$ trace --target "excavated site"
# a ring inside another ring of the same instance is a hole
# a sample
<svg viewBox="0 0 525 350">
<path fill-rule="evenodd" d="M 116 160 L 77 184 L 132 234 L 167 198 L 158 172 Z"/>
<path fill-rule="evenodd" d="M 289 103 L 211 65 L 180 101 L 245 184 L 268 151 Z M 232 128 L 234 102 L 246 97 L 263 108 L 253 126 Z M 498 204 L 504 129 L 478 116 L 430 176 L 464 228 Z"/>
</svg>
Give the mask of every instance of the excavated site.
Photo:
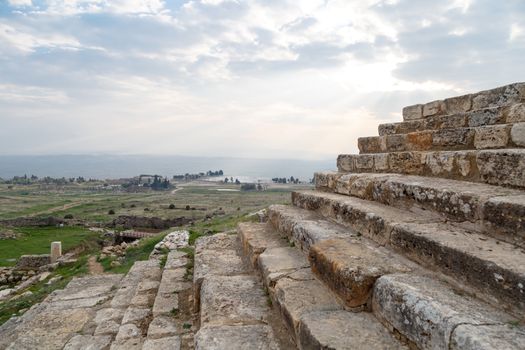
<svg viewBox="0 0 525 350">
<path fill-rule="evenodd" d="M 495 89 L 403 108 L 403 122 L 379 125 L 379 136 L 359 138 L 359 155 L 340 155 L 337 160 L 338 171 L 315 174 L 316 190 L 293 192 L 292 206 L 270 205 L 261 221 L 240 223 L 236 231 L 207 236 L 197 240 L 193 251 L 171 251 L 164 266 L 154 254 L 149 260 L 136 262 L 127 275 L 104 275 L 76 278 L 64 289 L 53 293 L 42 303 L 34 306 L 21 317 L 11 319 L 0 328 L 0 348 L 7 349 L 321 349 L 525 349 L 525 83 L 517 83 Z"/>
</svg>

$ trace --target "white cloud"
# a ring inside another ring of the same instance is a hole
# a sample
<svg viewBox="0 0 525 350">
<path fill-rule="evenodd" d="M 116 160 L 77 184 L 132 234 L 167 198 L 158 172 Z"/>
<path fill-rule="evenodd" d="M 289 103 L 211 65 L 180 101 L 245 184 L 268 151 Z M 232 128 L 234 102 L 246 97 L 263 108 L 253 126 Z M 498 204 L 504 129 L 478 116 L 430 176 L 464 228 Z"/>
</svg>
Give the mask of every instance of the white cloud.
<svg viewBox="0 0 525 350">
<path fill-rule="evenodd" d="M 513 41 L 518 40 L 523 37 L 525 36 L 525 31 L 523 27 L 516 23 L 515 23 L 511 25 L 510 30 L 509 41 Z"/>
<path fill-rule="evenodd" d="M 17 7 L 28 6 L 32 6 L 32 1 L 30 0 L 7 0 L 8 3 L 12 6 Z"/>
<path fill-rule="evenodd" d="M 42 136 L 45 147 L 31 140 L 23 147 L 28 152 L 35 148 L 48 153 L 69 151 L 75 152 L 172 153 L 196 155 L 238 155 L 268 157 L 331 158 L 339 152 L 356 151 L 356 137 L 376 134 L 377 123 L 398 120 L 402 106 L 494 86 L 516 76 L 523 66 L 516 41 L 524 37 L 519 10 L 499 7 L 494 11 L 488 0 L 435 2 L 429 0 L 418 2 L 383 0 L 306 0 L 302 1 L 226 0 L 189 1 L 184 4 L 157 0 L 45 0 L 29 8 L 19 7 L 0 22 L 0 118 L 10 119 L 2 124 L 0 150 L 21 149 L 14 138 L 21 117 L 29 115 L 40 121 L 26 127 L 36 132 L 63 135 L 60 139 Z"/>
<path fill-rule="evenodd" d="M 77 50 L 81 48 L 80 43 L 75 38 L 57 33 L 36 35 L 21 31 L 9 25 L 0 23 L 0 41 L 4 41 L 21 52 L 28 53 L 33 52 L 37 47 L 57 48 L 73 50 Z"/>
</svg>

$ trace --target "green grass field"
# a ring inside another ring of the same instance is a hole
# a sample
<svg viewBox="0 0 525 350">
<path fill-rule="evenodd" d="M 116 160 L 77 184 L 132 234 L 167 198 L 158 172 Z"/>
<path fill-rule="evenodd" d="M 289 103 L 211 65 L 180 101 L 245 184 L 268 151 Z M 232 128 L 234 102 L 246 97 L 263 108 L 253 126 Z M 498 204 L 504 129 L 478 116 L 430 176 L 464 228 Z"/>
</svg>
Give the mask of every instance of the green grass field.
<svg viewBox="0 0 525 350">
<path fill-rule="evenodd" d="M 22 255 L 33 254 L 44 254 L 49 253 L 51 241 L 61 241 L 63 252 L 66 252 L 83 244 L 90 245 L 98 238 L 99 234 L 90 231 L 82 227 L 64 227 L 60 228 L 54 227 L 24 227 L 14 229 L 21 235 L 16 240 L 12 239 L 4 240 L 0 240 L 0 266 L 11 266 L 15 264 L 17 259 Z"/>
</svg>

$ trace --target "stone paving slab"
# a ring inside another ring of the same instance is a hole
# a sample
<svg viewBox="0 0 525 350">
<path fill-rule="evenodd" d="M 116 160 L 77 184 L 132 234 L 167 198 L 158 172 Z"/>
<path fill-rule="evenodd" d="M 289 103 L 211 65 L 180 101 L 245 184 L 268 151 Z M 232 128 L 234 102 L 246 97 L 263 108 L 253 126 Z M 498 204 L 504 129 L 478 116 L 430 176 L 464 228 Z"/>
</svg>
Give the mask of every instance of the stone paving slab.
<svg viewBox="0 0 525 350">
<path fill-rule="evenodd" d="M 289 275 L 302 269 L 309 269 L 310 265 L 306 257 L 299 249 L 290 247 L 284 247 L 280 248 L 269 248 L 264 253 L 259 256 L 259 269 L 263 277 L 266 286 L 271 292 L 279 279 Z"/>
<path fill-rule="evenodd" d="M 159 339 L 146 339 L 142 348 L 142 350 L 180 350 L 181 343 L 181 339 L 177 336 L 168 337 Z"/>
<path fill-rule="evenodd" d="M 239 223 L 237 230 L 244 256 L 247 257 L 253 267 L 257 267 L 259 255 L 264 252 L 267 248 L 284 247 L 288 245 L 287 239 L 284 237 L 280 237 L 274 229 L 267 223 L 253 223 Z"/>
<path fill-rule="evenodd" d="M 357 313 L 339 310 L 340 311 L 322 311 L 309 313 L 301 318 L 299 328 L 298 342 L 302 349 L 327 349 L 350 350 L 389 350 L 408 349 L 408 347 L 399 342 L 374 316 L 369 313 L 363 312 Z"/>
<path fill-rule="evenodd" d="M 307 254 L 312 245 L 327 239 L 358 239 L 357 233 L 347 227 L 328 222 L 320 215 L 312 211 L 306 211 L 292 206 L 282 205 L 271 205 L 268 209 L 269 218 L 273 226 L 281 232 L 285 234 L 301 249 Z"/>
<path fill-rule="evenodd" d="M 209 276 L 204 280 L 201 288 L 200 307 L 200 314 L 201 326 L 212 325 L 232 325 L 255 324 L 266 322 L 268 310 L 267 298 L 259 283 L 258 279 L 254 276 L 241 276 Z"/>
<path fill-rule="evenodd" d="M 162 316 L 162 315 L 154 318 L 149 325 L 148 331 L 147 335 L 148 339 L 156 339 L 160 338 L 169 337 L 178 334 L 180 330 L 177 325 L 173 316 Z"/>
<path fill-rule="evenodd" d="M 341 310 L 342 306 L 338 303 L 336 299 L 324 285 L 316 279 L 308 280 L 295 280 L 291 278 L 281 278 L 276 284 L 273 298 L 275 303 L 279 306 L 285 323 L 294 336 L 298 333 L 298 329 L 300 318 L 311 312 L 318 311 L 328 311 Z"/>
<path fill-rule="evenodd" d="M 448 349 L 450 345 L 450 339 L 455 337 L 456 328 L 461 325 L 478 326 L 504 326 L 508 327 L 514 318 L 503 313 L 482 302 L 465 295 L 460 295 L 447 285 L 436 280 L 418 275 L 394 274 L 384 276 L 378 279 L 374 288 L 373 309 L 376 314 L 422 349 Z M 495 338 L 484 337 L 480 339 L 480 332 L 473 328 L 468 327 L 459 331 L 457 335 L 457 342 L 464 344 L 470 344 L 483 343 L 481 348 L 504 349 L 519 349 L 511 344 L 525 343 L 525 333 L 522 329 L 517 327 L 512 331 L 506 332 Z M 472 331 L 469 335 L 467 329 Z"/>
<path fill-rule="evenodd" d="M 266 325 L 255 325 L 233 326 L 224 325 L 224 326 L 213 327 L 207 326 L 200 329 L 195 336 L 195 350 L 222 350 L 226 349 L 233 350 L 244 350 L 248 349 L 259 350 L 278 350 L 280 346 L 275 342 L 272 328 Z"/>
<path fill-rule="evenodd" d="M 334 239 L 320 242 L 310 248 L 309 259 L 312 269 L 316 276 L 328 286 L 350 307 L 356 307 L 365 305 L 371 296 L 374 284 L 379 277 L 395 272 L 408 272 L 412 270 L 392 254 L 389 254 L 383 250 L 360 243 Z"/>
<path fill-rule="evenodd" d="M 20 317 L 12 319 L 0 327 L 0 348 L 14 349 L 63 348 L 73 335 L 82 332 L 85 327 L 96 318 L 97 308 L 101 308 L 100 304 L 110 299 L 114 291 L 114 286 L 120 283 L 123 275 L 104 275 L 102 276 L 88 276 L 74 279 L 62 290 L 53 292 L 41 303 L 34 306 Z"/>
<path fill-rule="evenodd" d="M 76 335 L 68 342 L 64 348 L 64 350 L 100 350 L 109 349 L 111 344 L 112 336 L 103 336 L 81 335 Z"/>
</svg>

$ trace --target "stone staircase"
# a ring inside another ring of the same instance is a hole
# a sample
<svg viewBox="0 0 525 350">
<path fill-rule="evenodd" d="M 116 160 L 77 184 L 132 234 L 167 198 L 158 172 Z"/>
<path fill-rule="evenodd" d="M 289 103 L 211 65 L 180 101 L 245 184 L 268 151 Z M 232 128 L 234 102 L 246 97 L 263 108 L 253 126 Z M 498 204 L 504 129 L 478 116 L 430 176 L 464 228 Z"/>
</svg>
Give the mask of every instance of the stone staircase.
<svg viewBox="0 0 525 350">
<path fill-rule="evenodd" d="M 164 268 L 158 255 L 153 254 L 149 260 L 136 262 L 126 275 L 105 275 L 76 278 L 63 290 L 54 292 L 42 303 L 34 306 L 21 317 L 13 318 L 0 327 L 0 349 L 195 349 L 199 350 L 284 349 L 464 349 L 472 350 L 506 349 L 525 349 L 525 148 L 525 84 L 513 84 L 502 88 L 404 108 L 404 122 L 379 126 L 380 137 L 359 139 L 361 154 L 338 156 L 338 172 L 316 173 L 316 190 L 293 192 L 291 206 L 274 205 L 267 208 L 267 221 L 240 223 L 236 231 L 198 238 L 193 256 L 177 251 L 169 252 Z"/>
<path fill-rule="evenodd" d="M 404 122 L 379 126 L 380 137 L 359 139 L 361 154 L 338 156 L 338 172 L 317 173 L 315 191 L 297 191 L 292 194 L 292 206 L 275 205 L 268 208 L 268 223 L 240 223 L 237 240 L 228 236 L 207 238 L 196 251 L 194 283 L 201 323 L 195 344 L 198 349 L 271 349 L 275 348 L 326 349 L 525 349 L 525 149 L 525 84 L 521 83 L 479 93 L 408 107 L 403 110 Z M 264 306 L 261 285 L 267 293 L 278 319 L 271 321 L 272 310 Z M 278 341 L 286 338 L 285 333 L 277 336 L 280 321 L 294 343 Z M 248 325 L 260 328 L 249 335 L 243 329 Z M 257 287 L 255 274 L 262 280 Z"/>
<path fill-rule="evenodd" d="M 64 289 L 53 292 L 41 303 L 35 305 L 20 317 L 14 317 L 0 327 L 0 349 L 18 350 L 22 349 L 113 350 L 123 349 L 132 350 L 193 349 L 192 283 L 187 281 L 186 268 L 188 261 L 186 254 L 178 251 L 173 251 L 168 254 L 165 266 L 161 267 L 159 255 L 152 255 L 149 260 L 136 262 L 125 276 L 108 274 L 74 278 Z"/>
</svg>

